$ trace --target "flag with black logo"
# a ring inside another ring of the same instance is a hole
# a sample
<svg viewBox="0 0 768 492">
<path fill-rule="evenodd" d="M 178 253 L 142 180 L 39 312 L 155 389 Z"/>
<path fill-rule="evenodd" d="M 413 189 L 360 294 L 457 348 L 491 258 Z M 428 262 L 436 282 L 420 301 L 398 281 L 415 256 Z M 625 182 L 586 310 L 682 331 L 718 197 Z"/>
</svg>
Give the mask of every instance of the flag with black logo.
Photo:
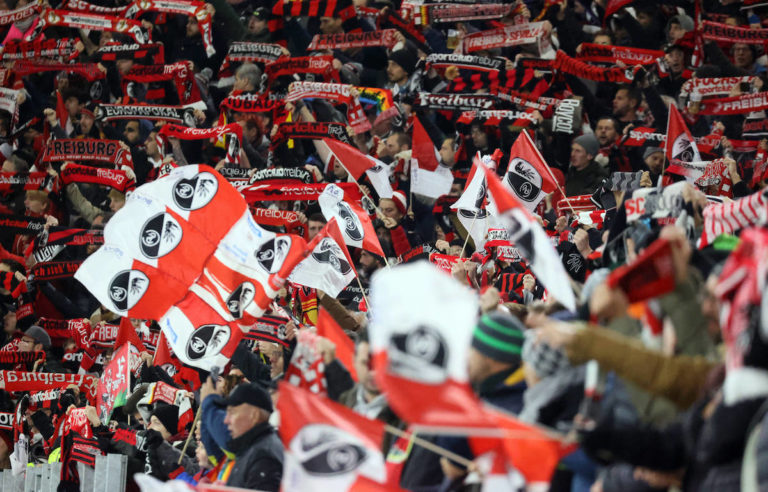
<svg viewBox="0 0 768 492">
<path fill-rule="evenodd" d="M 364 249 L 383 257 L 386 256 L 382 249 L 368 214 L 356 205 L 343 200 L 344 196 L 343 190 L 334 184 L 328 184 L 318 199 L 322 212 L 327 220 L 335 217 L 340 229 L 346 245 Z"/>
<path fill-rule="evenodd" d="M 522 131 L 517 138 L 511 150 L 511 157 L 503 181 L 504 186 L 515 194 L 518 199 L 529 211 L 533 211 L 546 194 L 553 192 L 557 189 L 556 182 L 549 167 L 526 132 Z"/>
<path fill-rule="evenodd" d="M 291 282 L 321 290 L 330 296 L 336 298 L 341 291 L 353 280 L 356 275 L 355 268 L 335 218 L 332 218 L 313 240 L 311 245 L 312 249 L 310 254 L 295 267 L 288 278 Z"/>
<path fill-rule="evenodd" d="M 469 386 L 467 372 L 467 354 L 476 322 L 478 306 L 476 294 L 427 262 L 415 262 L 382 271 L 373 277 L 370 298 L 372 319 L 369 334 L 377 382 L 386 394 L 390 405 L 398 416 L 416 427 L 488 427 L 478 399 Z"/>
<path fill-rule="evenodd" d="M 665 154 L 667 159 L 670 163 L 674 161 L 693 162 L 703 161 L 700 155 L 695 141 L 682 116 L 675 105 L 671 104 L 669 108 L 669 114 L 667 128 L 667 137 L 665 147 Z"/>
<path fill-rule="evenodd" d="M 393 193 L 389 179 L 390 173 L 388 165 L 373 157 L 364 154 L 355 148 L 351 146 L 333 139 L 322 139 L 321 145 L 325 145 L 328 149 L 350 175 L 350 181 L 357 181 L 365 174 L 378 194 L 380 198 L 391 198 Z"/>
<path fill-rule="evenodd" d="M 342 405 L 282 381 L 279 386 L 280 396 L 277 407 L 283 417 L 279 431 L 286 450 L 282 485 L 282 489 L 288 491 L 320 492 L 353 490 L 357 481 L 366 479 L 381 484 L 386 480 L 386 468 L 381 446 L 384 436 L 384 424 L 380 421 L 367 418 Z"/>
<path fill-rule="evenodd" d="M 469 235 L 472 239 L 475 250 L 479 250 L 484 247 L 486 240 L 486 232 L 494 225 L 494 221 L 486 207 L 488 201 L 486 177 L 482 171 L 483 165 L 479 152 L 475 157 L 462 194 L 459 198 L 450 208 L 456 211 L 456 217 L 465 231 L 465 236 Z"/>
</svg>

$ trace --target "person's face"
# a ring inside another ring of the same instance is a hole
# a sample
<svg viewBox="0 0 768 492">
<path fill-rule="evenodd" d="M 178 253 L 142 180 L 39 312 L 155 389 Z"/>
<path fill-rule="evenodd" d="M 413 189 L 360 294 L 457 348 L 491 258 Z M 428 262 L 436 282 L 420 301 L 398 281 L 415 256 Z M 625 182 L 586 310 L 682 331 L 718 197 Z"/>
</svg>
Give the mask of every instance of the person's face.
<svg viewBox="0 0 768 492">
<path fill-rule="evenodd" d="M 148 428 L 154 430 L 158 432 L 162 435 L 163 439 L 167 441 L 171 436 L 169 431 L 155 415 L 150 416 L 150 422 Z"/>
<path fill-rule="evenodd" d="M 613 107 L 614 115 L 620 116 L 624 116 L 630 112 L 631 108 L 631 101 L 629 97 L 628 91 L 625 89 L 620 89 L 616 94 L 613 100 Z"/>
<path fill-rule="evenodd" d="M 154 158 L 159 157 L 159 150 L 156 139 L 157 132 L 152 131 L 147 138 L 144 143 L 147 155 Z"/>
<path fill-rule="evenodd" d="M 595 37 L 593 41 L 594 44 L 605 45 L 610 45 L 611 43 L 611 37 L 605 34 L 601 34 L 596 36 Z"/>
<path fill-rule="evenodd" d="M 114 198 L 110 198 L 109 207 L 112 212 L 116 212 L 122 208 L 125 204 L 125 200 L 118 199 Z"/>
<path fill-rule="evenodd" d="M 617 133 L 615 125 L 613 121 L 609 119 L 604 119 L 598 121 L 595 132 L 596 137 L 601 147 L 608 145 L 616 140 L 617 136 Z"/>
<path fill-rule="evenodd" d="M 228 428 L 233 439 L 240 437 L 256 425 L 259 421 L 259 409 L 252 405 L 245 403 L 235 406 L 228 406 L 226 412 L 224 423 Z"/>
<path fill-rule="evenodd" d="M 368 342 L 359 342 L 356 353 L 354 363 L 358 376 L 359 380 L 365 390 L 374 394 L 378 394 L 380 391 L 375 381 L 375 373 L 370 364 L 370 346 Z"/>
<path fill-rule="evenodd" d="M 664 154 L 661 152 L 655 152 L 646 158 L 645 162 L 649 169 L 653 174 L 659 174 L 661 173 L 664 160 Z"/>
<path fill-rule="evenodd" d="M 34 199 L 27 196 L 24 201 L 25 208 L 30 212 L 37 214 L 43 213 L 45 209 L 45 203 L 37 199 Z"/>
<path fill-rule="evenodd" d="M 590 160 L 589 156 L 584 148 L 580 145 L 576 143 L 573 143 L 571 149 L 570 163 L 575 169 L 579 170 L 583 169 L 588 166 Z"/>
<path fill-rule="evenodd" d="M 381 199 L 379 205 L 380 209 L 385 216 L 392 218 L 396 220 L 400 220 L 403 216 L 396 206 L 394 201 L 391 199 Z"/>
<path fill-rule="evenodd" d="M 82 106 L 77 98 L 73 97 L 68 97 L 65 102 L 65 107 L 69 114 L 73 119 L 81 110 Z"/>
<path fill-rule="evenodd" d="M 312 239 L 321 231 L 325 224 L 323 222 L 310 220 L 308 223 L 308 236 L 310 240 Z"/>
<path fill-rule="evenodd" d="M 389 81 L 393 83 L 399 84 L 404 82 L 408 77 L 407 72 L 397 63 L 389 59 L 386 70 Z"/>
<path fill-rule="evenodd" d="M 248 23 L 248 30 L 253 34 L 258 34 L 265 31 L 267 27 L 267 23 L 266 21 L 255 16 L 250 16 Z"/>
<path fill-rule="evenodd" d="M 35 340 L 31 337 L 24 335 L 21 339 L 18 345 L 18 352 L 31 352 L 35 350 L 36 345 Z M 41 344 L 36 344 L 39 345 Z"/>
<path fill-rule="evenodd" d="M 364 250 L 362 250 L 359 261 L 361 266 L 365 272 L 370 273 L 375 270 L 378 266 L 377 261 L 373 255 Z"/>
<path fill-rule="evenodd" d="M 684 52 L 679 49 L 674 49 L 666 54 L 665 59 L 670 68 L 673 73 L 679 73 L 683 71 L 684 65 Z"/>
<path fill-rule="evenodd" d="M 209 464 L 208 456 L 206 452 L 205 448 L 201 441 L 198 441 L 195 453 L 196 460 L 198 465 L 201 469 L 208 468 Z"/>
<path fill-rule="evenodd" d="M 669 42 L 674 43 L 680 39 L 685 35 L 686 31 L 680 25 L 680 24 L 675 22 L 670 25 L 669 32 Z"/>
<path fill-rule="evenodd" d="M 477 126 L 472 126 L 470 135 L 474 144 L 475 148 L 483 149 L 487 147 L 488 143 L 488 136 L 481 128 Z"/>
<path fill-rule="evenodd" d="M 746 44 L 738 43 L 733 46 L 733 52 L 734 66 L 742 69 L 751 67 L 753 63 L 753 57 L 752 52 Z"/>
<path fill-rule="evenodd" d="M 80 119 L 80 123 L 81 133 L 85 134 L 89 133 L 93 127 L 95 121 L 93 117 L 88 114 L 81 113 Z"/>
<path fill-rule="evenodd" d="M 394 157 L 400 150 L 398 143 L 398 135 L 392 135 L 387 138 L 385 142 L 387 155 Z"/>
<path fill-rule="evenodd" d="M 136 422 L 141 426 L 146 429 L 147 424 L 140 412 L 137 411 L 133 413 L 133 417 Z"/>
<path fill-rule="evenodd" d="M 197 22 L 196 18 L 193 16 L 189 16 L 186 26 L 186 36 L 189 38 L 193 37 L 199 34 L 200 32 Z"/>
<path fill-rule="evenodd" d="M 474 385 L 479 384 L 489 376 L 491 372 L 489 361 L 490 360 L 475 349 L 471 347 L 469 348 L 467 360 L 467 369 L 469 382 Z"/>
<path fill-rule="evenodd" d="M 113 36 L 111 31 L 102 31 L 99 40 L 99 47 L 104 47 L 105 45 L 113 40 Z"/>
<path fill-rule="evenodd" d="M 649 27 L 652 21 L 652 18 L 650 14 L 646 12 L 638 12 L 636 18 L 639 24 L 644 28 L 645 28 Z"/>
<path fill-rule="evenodd" d="M 136 121 L 129 121 L 126 125 L 123 133 L 124 137 L 129 144 L 134 144 L 138 142 L 140 138 L 139 131 L 139 123 Z"/>
<path fill-rule="evenodd" d="M 238 90 L 242 91 L 251 90 L 250 84 L 247 78 L 238 76 L 236 74 L 235 78 L 235 82 L 233 86 L 233 90 Z"/>
<path fill-rule="evenodd" d="M 454 139 L 449 138 L 444 140 L 439 151 L 440 156 L 442 161 L 447 167 L 452 167 L 455 163 Z"/>
<path fill-rule="evenodd" d="M 338 179 L 342 180 L 346 179 L 348 174 L 347 172 L 341 164 L 338 159 L 334 160 L 333 172 L 334 176 Z"/>
<path fill-rule="evenodd" d="M 3 163 L 2 168 L 2 172 L 15 172 L 15 167 L 14 163 L 9 160 L 5 160 Z"/>
<path fill-rule="evenodd" d="M 461 195 L 463 190 L 463 186 L 459 183 L 452 183 L 450 191 L 448 195 L 452 197 L 457 197 Z"/>
<path fill-rule="evenodd" d="M 324 17 L 320 17 L 320 23 L 319 28 L 323 34 L 333 34 L 341 32 L 341 26 L 342 22 L 340 18 Z"/>
</svg>

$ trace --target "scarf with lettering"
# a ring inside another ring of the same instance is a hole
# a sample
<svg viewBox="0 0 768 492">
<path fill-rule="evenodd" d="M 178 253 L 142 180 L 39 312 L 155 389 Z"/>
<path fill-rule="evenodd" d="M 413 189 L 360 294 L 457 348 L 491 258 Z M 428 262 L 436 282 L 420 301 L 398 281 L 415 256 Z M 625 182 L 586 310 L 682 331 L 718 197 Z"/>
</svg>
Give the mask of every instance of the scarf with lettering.
<svg viewBox="0 0 768 492">
<path fill-rule="evenodd" d="M 467 35 L 463 38 L 461 46 L 464 53 L 471 53 L 477 51 L 486 50 L 503 47 L 524 45 L 538 42 L 542 37 L 544 33 L 544 22 L 532 22 L 526 24 L 506 26 L 496 28 Z"/>
<path fill-rule="evenodd" d="M 297 213 L 291 211 L 252 207 L 250 210 L 255 222 L 261 225 L 274 226 L 285 226 L 294 225 L 300 223 L 299 217 Z"/>
<path fill-rule="evenodd" d="M 240 161 L 240 144 L 242 141 L 242 125 L 235 123 L 231 123 L 226 125 L 209 128 L 188 128 L 177 125 L 169 124 L 163 125 L 157 135 L 157 139 L 161 154 L 163 154 L 167 139 L 172 138 L 183 140 L 218 139 L 222 138 L 226 135 L 230 136 L 226 159 L 227 161 L 238 165 Z"/>
<path fill-rule="evenodd" d="M 0 382 L 4 382 L 4 390 L 12 392 L 37 391 L 44 391 L 59 388 L 65 388 L 72 384 L 77 385 L 81 392 L 84 393 L 92 402 L 95 395 L 97 378 L 93 376 L 74 374 L 14 371 L 0 370 Z"/>
<path fill-rule="evenodd" d="M 155 121 L 165 121 L 182 124 L 191 127 L 195 127 L 194 109 L 181 106 L 155 105 L 131 105 L 109 104 L 102 104 L 97 107 L 95 112 L 97 121 L 110 121 L 132 119 L 145 119 Z"/>
<path fill-rule="evenodd" d="M 283 56 L 282 48 L 279 44 L 274 44 L 251 42 L 232 42 L 229 47 L 228 52 L 222 63 L 219 72 L 220 84 L 222 79 L 230 79 L 230 85 L 234 82 L 233 78 L 232 67 L 233 63 L 241 63 L 245 62 L 256 63 L 268 63 L 276 61 Z"/>
<path fill-rule="evenodd" d="M 67 185 L 74 182 L 96 184 L 110 187 L 122 193 L 132 190 L 136 187 L 135 179 L 129 179 L 125 170 L 100 168 L 91 166 L 73 164 L 69 163 L 60 173 L 60 177 L 63 184 Z"/>
<path fill-rule="evenodd" d="M 13 73 L 19 78 L 25 77 L 32 74 L 51 71 L 60 72 L 73 72 L 83 77 L 89 82 L 106 78 L 106 74 L 99 69 L 96 63 L 78 63 L 72 64 L 47 61 L 15 60 L 13 67 Z"/>
<path fill-rule="evenodd" d="M 343 124 L 330 122 L 297 122 L 293 123 L 281 123 L 278 128 L 277 134 L 272 138 L 271 147 L 275 147 L 289 139 L 315 139 L 332 138 L 351 145 L 351 142 L 347 133 L 346 128 Z"/>
<path fill-rule="evenodd" d="M 57 262 L 50 262 L 38 263 L 33 267 L 31 272 L 35 280 L 45 281 L 64 278 L 68 278 L 73 276 L 83 261 L 59 261 Z"/>
<path fill-rule="evenodd" d="M 424 35 L 415 27 L 413 23 L 405 20 L 395 10 L 390 8 L 380 12 L 376 20 L 377 29 L 381 29 L 387 25 L 391 25 L 403 34 L 409 40 L 416 45 L 419 49 L 428 54 L 432 52 L 431 48 L 426 42 Z"/>
<path fill-rule="evenodd" d="M 252 203 L 262 201 L 312 200 L 317 200 L 327 185 L 326 183 L 298 184 L 271 184 L 257 183 L 240 190 L 247 202 Z M 344 200 L 348 202 L 353 201 L 358 201 L 363 197 L 356 183 L 336 183 L 344 192 Z"/>
<path fill-rule="evenodd" d="M 639 65 L 649 65 L 655 63 L 657 59 L 664 57 L 664 52 L 659 50 L 652 50 L 620 46 L 605 45 L 590 43 L 583 43 L 577 57 L 579 59 L 586 62 L 597 63 L 606 63 L 614 65 L 620 62 L 630 66 Z"/>
<path fill-rule="evenodd" d="M 493 95 L 482 94 L 430 93 L 420 92 L 416 98 L 415 105 L 424 108 L 439 110 L 453 111 L 456 110 L 467 111 L 488 110 L 496 108 L 499 104 L 499 98 Z"/>
<path fill-rule="evenodd" d="M 202 100 L 192 71 L 190 70 L 187 62 L 180 61 L 169 65 L 135 65 L 123 76 L 122 85 L 123 94 L 128 94 L 127 85 L 132 82 L 139 83 L 147 83 L 173 81 L 181 104 L 186 105 Z M 152 89 L 147 92 L 147 100 L 161 100 L 165 98 L 165 89 Z"/>
<path fill-rule="evenodd" d="M 11 292 L 11 296 L 15 299 L 19 297 L 23 292 L 27 292 L 27 287 L 26 282 L 20 281 L 16 278 L 14 272 L 0 272 L 0 287 Z"/>
<path fill-rule="evenodd" d="M 429 70 L 430 68 L 443 69 L 453 66 L 466 70 L 476 71 L 491 72 L 505 69 L 506 60 L 499 57 L 492 58 L 472 55 L 434 53 L 427 56 L 426 61 L 425 70 Z"/>
<path fill-rule="evenodd" d="M 681 88 L 681 94 L 687 95 L 695 92 L 704 97 L 728 95 L 734 86 L 741 83 L 752 83 L 756 77 L 750 76 L 742 77 L 728 77 L 706 78 L 693 78 L 686 81 Z"/>
<path fill-rule="evenodd" d="M 119 59 L 127 59 L 137 61 L 143 61 L 150 58 L 152 63 L 156 65 L 161 65 L 165 62 L 164 49 L 164 45 L 160 43 L 139 44 L 135 43 L 130 44 L 114 43 L 109 43 L 100 48 L 93 56 L 96 60 L 103 61 L 115 61 Z"/>
<path fill-rule="evenodd" d="M 272 185 L 279 184 L 303 183 L 307 184 L 315 182 L 313 174 L 304 168 L 268 168 L 256 170 L 250 174 L 249 184 L 260 183 L 264 183 Z"/>
<path fill-rule="evenodd" d="M 634 74 L 637 69 L 635 66 L 624 68 L 616 67 L 606 68 L 593 66 L 569 56 L 563 50 L 558 50 L 553 64 L 553 68 L 561 72 L 566 73 L 582 78 L 599 82 L 622 83 L 631 83 L 634 79 Z"/>
<path fill-rule="evenodd" d="M 514 104 L 531 109 L 535 109 L 541 111 L 547 111 L 558 105 L 560 100 L 555 98 L 543 97 L 541 96 L 537 97 L 522 93 L 518 91 L 510 91 L 507 93 L 502 93 L 498 94 L 499 98 Z"/>
<path fill-rule="evenodd" d="M 756 44 L 765 45 L 768 41 L 768 29 L 755 29 L 751 27 L 738 27 L 705 20 L 702 23 L 702 38 L 725 43 L 735 43 Z"/>
<path fill-rule="evenodd" d="M 382 46 L 390 49 L 396 44 L 395 29 L 384 29 L 384 30 L 330 34 L 316 34 L 307 49 L 309 51 L 336 50 L 355 48 L 377 47 Z"/>
<path fill-rule="evenodd" d="M 728 166 L 724 159 L 718 159 L 707 162 L 702 176 L 695 180 L 695 184 L 702 189 L 706 189 L 713 186 L 717 187 L 715 195 L 722 196 L 733 197 L 733 192 L 732 188 L 733 184 L 728 170 Z"/>
<path fill-rule="evenodd" d="M 729 115 L 744 114 L 756 111 L 763 111 L 768 109 L 768 93 L 764 92 L 750 94 L 745 94 L 737 96 L 722 98 L 712 98 L 702 101 L 700 109 L 700 114 L 707 115 Z"/>
<path fill-rule="evenodd" d="M 371 129 L 372 127 L 363 110 L 358 97 L 354 96 L 350 93 L 352 86 L 348 84 L 330 83 L 301 81 L 291 83 L 288 94 L 285 100 L 291 102 L 306 98 L 317 98 L 330 100 L 347 106 L 347 117 L 349 125 L 357 135 Z"/>
<path fill-rule="evenodd" d="M 0 26 L 5 26 L 30 17 L 40 12 L 41 8 L 41 4 L 38 0 L 34 2 L 14 10 L 0 12 Z"/>
<path fill-rule="evenodd" d="M 33 253 L 37 262 L 43 262 L 50 261 L 65 249 L 69 245 L 104 244 L 103 230 L 70 229 L 63 227 L 55 226 L 41 232 L 28 246 L 24 253 L 26 258 Z"/>
<path fill-rule="evenodd" d="M 470 124 L 476 119 L 483 120 L 485 125 L 490 126 L 498 126 L 504 120 L 513 122 L 513 126 L 528 126 L 535 121 L 533 110 L 522 111 L 512 110 L 482 110 L 480 111 L 466 111 L 462 113 L 456 122 L 464 124 Z"/>
<path fill-rule="evenodd" d="M 281 101 L 274 100 L 255 94 L 243 94 L 241 95 L 230 95 L 221 102 L 220 107 L 221 110 L 227 109 L 235 112 L 254 113 L 274 112 L 285 104 Z"/>
<path fill-rule="evenodd" d="M 46 356 L 44 351 L 28 352 L 22 352 L 0 351 L 0 364 L 23 364 L 36 362 L 38 359 L 45 360 Z"/>
<path fill-rule="evenodd" d="M 42 162 L 93 161 L 111 164 L 117 167 L 127 166 L 133 169 L 132 155 L 130 150 L 123 148 L 118 140 L 84 139 L 55 139 L 49 141 L 44 152 Z"/>
<path fill-rule="evenodd" d="M 46 219 L 39 217 L 34 217 L 22 215 L 0 214 L 0 229 L 18 234 L 28 235 L 35 235 L 44 230 Z"/>
<path fill-rule="evenodd" d="M 285 348 L 290 348 L 290 343 L 286 337 L 285 326 L 291 319 L 279 316 L 268 315 L 257 318 L 256 323 L 250 329 L 248 333 L 244 336 L 244 340 L 252 342 L 263 340 L 281 345 Z"/>
<path fill-rule="evenodd" d="M 91 323 L 86 319 L 58 319 L 40 318 L 36 324 L 45 329 L 51 338 L 60 342 L 68 338 L 74 339 L 78 348 L 87 348 L 90 340 L 91 332 Z"/>
<path fill-rule="evenodd" d="M 65 60 L 70 61 L 77 57 L 80 52 L 75 47 L 77 40 L 73 38 L 63 38 L 61 39 L 36 39 L 32 41 L 14 40 L 10 40 L 3 46 L 2 61 L 10 61 L 24 59 L 28 59 L 49 58 L 61 61 Z"/>
<path fill-rule="evenodd" d="M 469 4 L 443 3 L 415 5 L 403 3 L 403 12 L 408 12 L 408 17 L 412 18 L 414 25 L 427 25 L 435 23 L 448 23 L 478 20 L 499 19 L 512 14 L 521 8 L 516 3 L 506 4 Z"/>
<path fill-rule="evenodd" d="M 267 64 L 265 68 L 265 72 L 269 80 L 273 80 L 278 77 L 283 76 L 292 76 L 296 74 L 313 74 L 323 76 L 324 79 L 339 82 L 339 72 L 333 68 L 333 55 L 326 56 L 286 57 Z"/>
<path fill-rule="evenodd" d="M 38 29 L 42 29 L 55 26 L 102 31 L 118 32 L 130 36 L 136 43 L 143 44 L 151 40 L 151 33 L 144 30 L 140 22 L 135 20 L 113 16 L 91 13 L 75 12 L 64 10 L 57 10 L 51 9 L 41 13 Z"/>
<path fill-rule="evenodd" d="M 26 173 L 0 172 L 0 193 L 13 192 L 23 190 L 44 190 L 50 192 L 58 192 L 58 180 L 53 176 L 47 173 L 42 172 Z"/>
</svg>

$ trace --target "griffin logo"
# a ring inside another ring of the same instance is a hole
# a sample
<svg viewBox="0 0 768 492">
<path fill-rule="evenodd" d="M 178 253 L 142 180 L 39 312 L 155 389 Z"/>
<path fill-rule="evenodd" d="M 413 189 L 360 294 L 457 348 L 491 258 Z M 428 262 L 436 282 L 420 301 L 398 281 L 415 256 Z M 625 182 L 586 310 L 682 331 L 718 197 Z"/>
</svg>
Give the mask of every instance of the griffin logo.
<svg viewBox="0 0 768 492">
<path fill-rule="evenodd" d="M 348 237 L 357 242 L 363 240 L 363 228 L 359 218 L 357 216 L 347 203 L 341 201 L 337 203 L 338 210 L 338 214 L 341 219 L 340 223 L 344 224 L 344 231 Z"/>
<path fill-rule="evenodd" d="M 391 337 L 388 352 L 389 357 L 390 371 L 395 374 L 429 384 L 438 384 L 444 382 L 447 376 L 446 372 L 448 361 L 448 345 L 438 331 L 428 326 L 421 325 L 407 333 L 396 334 Z"/>
<path fill-rule="evenodd" d="M 236 319 L 241 318 L 244 310 L 253 300 L 255 292 L 255 286 L 250 282 L 244 282 L 238 286 L 227 299 L 226 302 L 227 308 L 230 314 Z"/>
<path fill-rule="evenodd" d="M 230 328 L 225 325 L 219 325 L 210 324 L 201 326 L 194 331 L 187 342 L 186 350 L 186 354 L 190 361 L 194 361 L 218 355 L 222 349 L 229 341 L 231 334 Z"/>
<path fill-rule="evenodd" d="M 321 263 L 326 263 L 330 264 L 332 268 L 343 276 L 352 271 L 352 268 L 346 259 L 344 253 L 335 241 L 329 238 L 323 238 L 317 247 L 312 253 L 312 257 L 317 261 Z"/>
<path fill-rule="evenodd" d="M 183 234 L 180 224 L 169 213 L 160 213 L 149 219 L 144 225 L 140 233 L 140 248 L 143 254 L 149 258 L 155 259 L 163 256 L 171 252 L 178 245 L 182 238 Z"/>
<path fill-rule="evenodd" d="M 149 279 L 144 273 L 138 270 L 123 270 L 116 275 L 110 282 L 108 289 L 108 295 L 117 311 L 127 311 L 134 307 L 144 294 L 149 286 Z"/>
<path fill-rule="evenodd" d="M 202 172 L 189 179 L 181 179 L 173 186 L 173 201 L 182 209 L 188 211 L 192 211 L 200 209 L 210 203 L 218 189 L 218 183 L 215 177 L 209 172 Z"/>
<path fill-rule="evenodd" d="M 264 270 L 271 274 L 278 272 L 283 262 L 288 255 L 291 245 L 291 239 L 287 236 L 278 236 L 266 242 L 254 253 L 258 263 Z"/>
</svg>

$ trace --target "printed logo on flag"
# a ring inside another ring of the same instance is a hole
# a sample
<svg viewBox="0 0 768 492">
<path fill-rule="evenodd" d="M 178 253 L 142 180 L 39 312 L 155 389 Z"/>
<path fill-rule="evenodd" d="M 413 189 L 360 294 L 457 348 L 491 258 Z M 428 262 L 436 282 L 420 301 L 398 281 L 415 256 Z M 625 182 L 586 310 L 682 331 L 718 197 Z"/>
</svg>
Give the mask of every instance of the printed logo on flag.
<svg viewBox="0 0 768 492">
<path fill-rule="evenodd" d="M 183 235 L 181 225 L 170 214 L 164 213 L 160 213 L 149 219 L 144 225 L 140 234 L 140 248 L 143 254 L 149 258 L 158 258 L 166 255 L 172 251 L 180 242 Z"/>
<path fill-rule="evenodd" d="M 345 202 L 339 202 L 337 203 L 339 215 L 343 220 L 346 234 L 354 241 L 362 241 L 364 236 L 362 224 L 357 216 Z"/>
<path fill-rule="evenodd" d="M 345 256 L 341 249 L 336 243 L 335 241 L 329 238 L 323 238 L 319 245 L 312 253 L 312 257 L 320 263 L 329 263 L 331 267 L 342 275 L 348 274 L 352 269 L 349 263 L 346 261 Z"/>
<path fill-rule="evenodd" d="M 244 282 L 238 286 L 227 299 L 226 303 L 229 313 L 236 319 L 241 318 L 244 310 L 253 300 L 255 293 L 255 286 L 250 282 Z"/>
<path fill-rule="evenodd" d="M 218 189 L 218 183 L 215 177 L 211 173 L 203 172 L 189 179 L 181 179 L 173 186 L 173 200 L 182 210 L 191 211 L 197 210 L 207 205 L 215 196 Z"/>
<path fill-rule="evenodd" d="M 330 477 L 349 473 L 360 467 L 368 457 L 368 453 L 362 443 L 354 436 L 339 428 L 323 424 L 311 424 L 303 427 L 292 440 L 289 447 L 292 453 L 298 460 L 304 470 L 310 474 L 323 477 Z"/>
<path fill-rule="evenodd" d="M 223 325 L 208 324 L 200 327 L 195 330 L 190 337 L 187 343 L 186 352 L 187 357 L 192 361 L 200 360 L 200 359 L 217 355 L 228 342 L 231 335 L 230 327 Z"/>
<path fill-rule="evenodd" d="M 118 310 L 125 311 L 133 308 L 145 293 L 149 285 L 149 279 L 144 273 L 138 270 L 123 270 L 116 275 L 111 281 L 109 285 L 109 297 Z"/>
<path fill-rule="evenodd" d="M 280 268 L 283 262 L 287 256 L 291 246 L 291 241 L 290 237 L 284 236 L 279 236 L 264 243 L 255 253 L 256 258 L 260 266 L 266 271 L 271 274 L 276 273 Z"/>
<path fill-rule="evenodd" d="M 421 324 L 414 330 L 408 333 L 395 334 L 391 337 L 388 352 L 390 371 L 405 378 L 430 384 L 439 384 L 447 380 L 448 346 L 444 338 L 437 330 Z"/>
<path fill-rule="evenodd" d="M 674 141 L 672 151 L 672 159 L 686 162 L 690 162 L 694 161 L 695 153 L 690 141 L 685 133 L 681 133 Z"/>
<path fill-rule="evenodd" d="M 524 159 L 518 158 L 514 158 L 509 165 L 509 170 L 506 175 L 506 180 L 519 198 L 525 201 L 531 202 L 537 198 L 541 190 L 542 182 L 542 178 L 532 165 Z"/>
</svg>

